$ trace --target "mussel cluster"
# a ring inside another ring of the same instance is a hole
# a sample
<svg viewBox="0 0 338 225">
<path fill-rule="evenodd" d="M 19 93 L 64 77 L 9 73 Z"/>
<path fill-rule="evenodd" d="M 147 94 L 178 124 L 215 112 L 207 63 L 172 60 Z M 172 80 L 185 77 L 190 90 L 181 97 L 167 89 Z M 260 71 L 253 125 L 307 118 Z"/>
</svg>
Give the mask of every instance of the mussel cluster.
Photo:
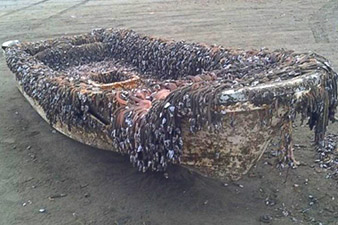
<svg viewBox="0 0 338 225">
<path fill-rule="evenodd" d="M 263 96 L 253 91 L 244 93 L 248 96 L 247 101 L 256 106 L 282 104 L 289 106 L 289 112 L 285 117 L 292 121 L 296 113 L 300 112 L 311 128 L 315 127 L 317 143 L 322 140 L 329 119 L 333 120 L 337 101 L 337 75 L 330 67 L 325 59 L 314 54 L 297 54 L 292 51 L 281 50 L 271 51 L 265 49 L 248 51 L 228 49 L 219 46 L 169 41 L 139 34 L 131 30 L 97 29 L 90 33 L 77 36 L 60 38 L 32 43 L 23 43 L 7 49 L 5 53 L 8 66 L 16 74 L 16 78 L 26 94 L 33 98 L 44 110 L 51 124 L 61 122 L 71 130 L 73 126 L 89 130 L 102 130 L 110 135 L 118 152 L 129 154 L 131 160 L 141 171 L 150 169 L 163 172 L 169 162 L 179 163 L 183 145 L 181 124 L 188 120 L 192 134 L 204 128 L 216 131 L 222 124 L 223 112 L 219 110 L 219 105 L 226 106 L 240 104 L 236 101 L 220 99 L 221 93 L 227 90 L 236 90 L 283 81 L 311 73 L 321 73 L 321 88 L 311 90 L 298 99 L 292 94 L 282 96 L 272 93 Z"/>
</svg>

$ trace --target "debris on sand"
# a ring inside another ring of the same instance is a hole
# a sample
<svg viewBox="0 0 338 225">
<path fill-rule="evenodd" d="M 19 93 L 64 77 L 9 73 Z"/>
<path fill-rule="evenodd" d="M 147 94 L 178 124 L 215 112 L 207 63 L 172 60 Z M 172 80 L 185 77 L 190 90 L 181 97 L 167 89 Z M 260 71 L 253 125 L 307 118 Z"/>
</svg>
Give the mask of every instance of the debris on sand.
<svg viewBox="0 0 338 225">
<path fill-rule="evenodd" d="M 269 215 L 263 215 L 260 217 L 260 221 L 263 223 L 271 223 L 273 218 Z"/>
<path fill-rule="evenodd" d="M 334 134 L 329 134 L 324 137 L 324 138 L 323 142 L 316 148 L 317 151 L 315 163 L 319 166 L 315 168 L 316 171 L 320 170 L 322 172 L 327 172 L 326 178 L 330 178 L 336 180 L 338 180 L 338 150 L 337 145 L 338 135 Z"/>
<path fill-rule="evenodd" d="M 62 198 L 67 196 L 67 194 L 62 193 L 60 194 L 56 194 L 49 197 L 49 200 L 55 200 L 57 198 Z"/>
<path fill-rule="evenodd" d="M 39 210 L 40 213 L 45 213 L 46 211 L 46 209 L 42 208 L 40 209 Z"/>
</svg>

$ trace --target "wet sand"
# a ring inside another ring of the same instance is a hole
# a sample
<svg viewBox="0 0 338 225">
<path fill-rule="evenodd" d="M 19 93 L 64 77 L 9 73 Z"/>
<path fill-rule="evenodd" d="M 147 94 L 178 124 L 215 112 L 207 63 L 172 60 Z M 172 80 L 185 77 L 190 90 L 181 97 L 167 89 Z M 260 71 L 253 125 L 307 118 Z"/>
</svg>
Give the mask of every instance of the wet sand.
<svg viewBox="0 0 338 225">
<path fill-rule="evenodd" d="M 169 168 L 169 180 L 156 173 L 140 173 L 128 163 L 128 158 L 117 154 L 96 149 L 78 143 L 55 132 L 30 106 L 16 88 L 14 77 L 7 68 L 4 58 L 1 54 L 0 64 L 0 224 L 65 224 L 69 225 L 92 224 L 261 224 L 267 219 L 271 224 L 338 224 L 338 181 L 327 177 L 329 172 L 315 164 L 316 152 L 312 142 L 314 135 L 307 127 L 296 126 L 295 130 L 296 156 L 303 164 L 296 169 L 275 169 L 275 159 L 268 151 L 248 175 L 236 183 L 209 179 L 188 171 L 178 166 Z M 30 41 L 86 32 L 98 27 L 130 28 L 140 32 L 169 39 L 220 44 L 227 47 L 248 49 L 266 47 L 271 49 L 282 48 L 293 49 L 299 52 L 313 51 L 328 58 L 334 67 L 338 69 L 338 1 L 316 0 L 280 0 L 168 1 L 122 1 L 100 0 L 96 1 L 46 0 L 2 0 L 0 4 L 0 42 L 13 39 Z M 338 124 L 330 124 L 329 133 L 338 134 Z M 41 214 L 38 209 L 46 209 Z"/>
</svg>

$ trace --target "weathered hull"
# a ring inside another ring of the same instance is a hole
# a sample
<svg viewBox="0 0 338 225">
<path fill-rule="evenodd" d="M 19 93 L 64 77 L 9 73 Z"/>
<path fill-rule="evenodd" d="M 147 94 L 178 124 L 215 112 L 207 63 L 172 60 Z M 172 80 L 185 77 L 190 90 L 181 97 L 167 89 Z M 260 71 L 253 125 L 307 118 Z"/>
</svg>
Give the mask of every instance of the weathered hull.
<svg viewBox="0 0 338 225">
<path fill-rule="evenodd" d="M 68 137 L 88 145 L 102 149 L 129 155 L 132 163 L 141 171 L 151 170 L 164 172 L 168 163 L 177 163 L 210 177 L 237 179 L 248 172 L 253 165 L 259 160 L 273 137 L 280 137 L 282 158 L 295 163 L 292 148 L 292 126 L 296 113 L 300 113 L 303 119 L 308 121 L 309 127 L 315 129 L 315 142 L 320 143 L 325 132 L 329 119 L 334 120 L 334 115 L 337 104 L 337 75 L 330 67 L 324 58 L 313 54 L 299 54 L 282 50 L 271 52 L 265 50 L 255 51 L 230 50 L 219 47 L 168 41 L 140 35 L 128 30 L 103 29 L 79 36 L 67 37 L 34 43 L 7 42 L 3 47 L 9 68 L 16 74 L 19 89 L 35 110 L 54 128 Z"/>
<path fill-rule="evenodd" d="M 283 123 L 282 117 L 275 115 L 268 121 L 262 122 L 262 115 L 266 114 L 266 109 L 259 108 L 251 111 L 244 111 L 236 112 L 231 116 L 225 116 L 224 123 L 224 131 L 211 131 L 206 128 L 193 134 L 190 132 L 188 123 L 183 125 L 183 138 L 184 144 L 183 153 L 181 161 L 182 165 L 203 175 L 219 178 L 228 177 L 235 181 L 248 172 L 253 165 L 260 159 L 274 135 L 278 135 Z M 97 130 L 94 132 L 87 131 L 79 127 L 73 127 L 70 132 L 66 124 L 62 124 L 59 120 L 57 123 L 50 125 L 56 130 L 66 136 L 81 143 L 104 150 L 119 152 L 113 145 L 113 141 L 108 134 L 108 130 Z M 19 90 L 35 110 L 46 122 L 51 123 L 46 117 L 46 114 L 39 104 L 25 93 L 20 85 L 17 86 Z M 284 114 L 286 111 L 281 108 L 277 111 Z M 235 124 L 231 125 L 230 121 L 235 119 Z"/>
<path fill-rule="evenodd" d="M 55 122 L 57 123 L 51 125 L 54 129 L 66 136 L 81 143 L 98 148 L 103 150 L 116 151 L 112 145 L 112 141 L 108 134 L 106 130 L 96 130 L 95 132 L 87 131 L 79 127 L 73 127 L 70 131 L 67 126 L 60 121 Z M 18 89 L 33 108 L 46 122 L 50 124 L 50 121 L 46 118 L 46 113 L 43 109 L 38 103 L 38 102 L 29 96 L 25 93 L 20 85 L 17 85 Z"/>
<path fill-rule="evenodd" d="M 206 175 L 220 178 L 225 177 L 229 177 L 234 180 L 239 179 L 242 175 L 247 173 L 254 164 L 260 159 L 267 147 L 273 137 L 280 135 L 280 128 L 285 120 L 277 115 L 267 118 L 262 117 L 267 114 L 266 109 L 257 109 L 255 110 L 238 112 L 225 117 L 222 131 L 213 132 L 206 129 L 197 132 L 192 136 L 186 125 L 184 130 L 183 128 L 184 144 L 182 159 L 182 164 L 199 172 Z M 282 107 L 279 112 L 283 111 Z"/>
</svg>

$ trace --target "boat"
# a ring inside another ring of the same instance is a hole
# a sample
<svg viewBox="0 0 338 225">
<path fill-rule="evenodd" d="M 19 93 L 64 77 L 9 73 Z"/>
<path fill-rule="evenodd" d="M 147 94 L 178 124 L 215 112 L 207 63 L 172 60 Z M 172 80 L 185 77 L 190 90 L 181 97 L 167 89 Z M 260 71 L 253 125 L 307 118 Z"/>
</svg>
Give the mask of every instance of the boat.
<svg viewBox="0 0 338 225">
<path fill-rule="evenodd" d="M 81 35 L 67 36 L 34 42 L 9 41 L 2 45 L 8 67 L 15 75 L 19 90 L 37 112 L 56 130 L 73 139 L 96 148 L 113 151 L 129 156 L 131 163 L 141 171 L 165 171 L 170 164 L 179 164 L 203 175 L 219 179 L 239 180 L 259 160 L 273 138 L 279 138 L 280 142 L 279 155 L 280 161 L 295 165 L 299 163 L 293 154 L 292 130 L 297 114 L 314 132 L 315 142 L 321 146 L 329 121 L 335 121 L 335 112 L 337 104 L 337 74 L 330 65 L 327 59 L 314 53 L 297 53 L 291 50 L 280 49 L 272 51 L 268 49 L 253 50 L 231 49 L 220 46 L 169 40 L 145 35 L 126 29 L 100 28 Z"/>
</svg>

